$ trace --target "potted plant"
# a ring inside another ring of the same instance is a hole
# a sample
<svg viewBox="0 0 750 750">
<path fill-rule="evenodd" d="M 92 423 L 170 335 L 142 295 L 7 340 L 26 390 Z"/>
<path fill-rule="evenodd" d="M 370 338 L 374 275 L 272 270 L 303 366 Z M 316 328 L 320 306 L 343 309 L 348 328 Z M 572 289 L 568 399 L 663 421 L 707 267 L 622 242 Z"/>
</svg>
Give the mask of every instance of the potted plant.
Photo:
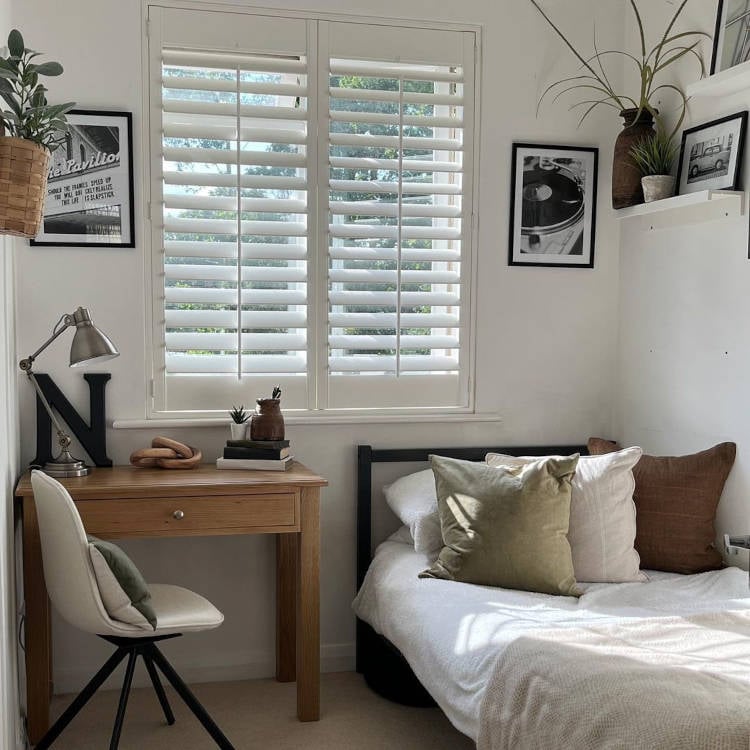
<svg viewBox="0 0 750 750">
<path fill-rule="evenodd" d="M 76 105 L 72 102 L 50 106 L 46 99 L 47 89 L 40 81 L 41 76 L 59 76 L 64 70 L 58 62 L 34 62 L 41 54 L 26 47 L 21 33 L 14 29 L 9 34 L 7 48 L 0 53 L 0 92 L 4 105 L 0 115 L 0 233 L 30 238 L 37 235 L 41 222 L 45 198 L 50 155 L 64 139 L 67 128 L 65 114 Z"/>
<path fill-rule="evenodd" d="M 250 428 L 252 440 L 265 440 L 272 441 L 285 440 L 285 425 L 283 415 L 280 410 L 281 388 L 277 385 L 273 390 L 271 398 L 260 398 L 256 400 L 256 411 L 252 417 Z"/>
<path fill-rule="evenodd" d="M 630 155 L 642 174 L 642 184 L 645 201 L 650 202 L 674 196 L 676 178 L 671 174 L 678 149 L 671 135 L 670 136 L 659 122 L 656 132 L 635 143 L 631 148 Z"/>
<path fill-rule="evenodd" d="M 571 109 L 584 108 L 579 125 L 596 109 L 601 106 L 615 109 L 624 120 L 624 126 L 615 143 L 613 167 L 612 208 L 622 208 L 643 202 L 641 173 L 633 159 L 631 151 L 633 145 L 654 133 L 653 122 L 658 113 L 656 106 L 661 95 L 667 93 L 675 94 L 678 100 L 678 114 L 670 138 L 678 132 L 686 115 L 687 97 L 676 84 L 659 82 L 660 74 L 683 58 L 694 57 L 698 62 L 702 77 L 707 73 L 699 48 L 702 37 L 711 37 L 703 31 L 674 32 L 674 28 L 688 1 L 681 1 L 657 44 L 649 49 L 641 15 L 635 0 L 628 0 L 637 26 L 640 49 L 635 52 L 608 49 L 600 50 L 594 38 L 594 54 L 587 58 L 579 52 L 541 7 L 537 0 L 530 1 L 581 64 L 582 68 L 577 75 L 564 78 L 550 85 L 540 97 L 539 106 L 548 95 L 554 95 L 554 102 L 567 93 L 575 91 L 581 92 L 582 100 L 572 105 Z M 608 62 L 619 57 L 635 64 L 640 84 L 631 95 L 625 95 L 613 82 L 622 79 L 618 72 L 607 73 Z"/>
<path fill-rule="evenodd" d="M 245 438 L 246 434 L 248 420 L 250 416 L 244 408 L 244 404 L 239 407 L 234 406 L 229 412 L 232 421 L 230 422 L 231 435 L 233 440 L 241 440 Z"/>
</svg>

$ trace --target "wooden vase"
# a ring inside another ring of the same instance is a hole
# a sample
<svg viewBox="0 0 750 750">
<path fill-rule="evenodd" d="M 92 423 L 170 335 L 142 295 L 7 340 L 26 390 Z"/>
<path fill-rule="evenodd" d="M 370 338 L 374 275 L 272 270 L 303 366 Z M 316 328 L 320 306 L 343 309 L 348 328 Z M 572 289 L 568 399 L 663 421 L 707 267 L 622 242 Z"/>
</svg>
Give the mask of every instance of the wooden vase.
<svg viewBox="0 0 750 750">
<path fill-rule="evenodd" d="M 643 139 L 654 136 L 654 125 L 652 113 L 647 110 L 640 110 L 634 108 L 621 111 L 620 115 L 624 120 L 624 126 L 617 138 L 614 151 L 612 183 L 612 205 L 615 210 L 643 203 L 644 199 L 641 181 L 642 173 L 634 161 L 630 153 L 632 146 Z"/>
<path fill-rule="evenodd" d="M 252 417 L 250 428 L 251 440 L 283 440 L 285 435 L 285 426 L 283 416 L 280 409 L 280 399 L 258 399 L 256 411 Z"/>
</svg>

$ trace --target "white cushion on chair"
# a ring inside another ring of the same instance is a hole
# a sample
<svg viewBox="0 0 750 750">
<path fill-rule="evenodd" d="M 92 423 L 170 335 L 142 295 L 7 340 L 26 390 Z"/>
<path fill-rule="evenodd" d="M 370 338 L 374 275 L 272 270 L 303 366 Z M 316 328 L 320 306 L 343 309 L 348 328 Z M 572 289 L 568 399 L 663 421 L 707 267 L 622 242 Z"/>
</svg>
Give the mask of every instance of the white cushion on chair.
<svg viewBox="0 0 750 750">
<path fill-rule="evenodd" d="M 144 635 L 161 634 L 167 632 L 186 632 L 210 629 L 218 627 L 224 620 L 223 614 L 206 599 L 197 593 L 178 586 L 167 584 L 148 584 L 152 596 L 151 603 L 157 615 L 157 630 Z"/>
</svg>

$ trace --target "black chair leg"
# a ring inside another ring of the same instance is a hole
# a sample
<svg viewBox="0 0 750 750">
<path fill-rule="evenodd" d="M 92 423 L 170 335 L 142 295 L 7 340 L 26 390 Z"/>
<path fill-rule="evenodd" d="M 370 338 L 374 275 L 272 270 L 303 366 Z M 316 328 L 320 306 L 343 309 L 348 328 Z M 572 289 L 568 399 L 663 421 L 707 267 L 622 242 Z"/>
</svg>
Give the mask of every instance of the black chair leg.
<svg viewBox="0 0 750 750">
<path fill-rule="evenodd" d="M 138 649 L 133 649 L 130 651 L 116 716 L 110 743 L 110 750 L 117 750 L 119 743 L 121 733 L 134 673 L 138 653 Z"/>
<path fill-rule="evenodd" d="M 188 707 L 200 722 L 219 747 L 223 750 L 235 750 L 233 746 L 215 723 L 208 713 L 173 668 L 157 647 L 152 643 L 144 646 L 144 652 L 148 654 L 177 692 Z"/>
<path fill-rule="evenodd" d="M 127 649 L 119 648 L 94 676 L 48 731 L 35 747 L 35 750 L 47 750 L 62 732 L 92 697 L 98 689 L 116 668 L 128 653 Z"/>
<path fill-rule="evenodd" d="M 142 654 L 144 662 L 160 704 L 164 713 L 167 724 L 172 726 L 175 722 L 175 719 L 157 671 L 149 654 L 146 652 Z"/>
</svg>

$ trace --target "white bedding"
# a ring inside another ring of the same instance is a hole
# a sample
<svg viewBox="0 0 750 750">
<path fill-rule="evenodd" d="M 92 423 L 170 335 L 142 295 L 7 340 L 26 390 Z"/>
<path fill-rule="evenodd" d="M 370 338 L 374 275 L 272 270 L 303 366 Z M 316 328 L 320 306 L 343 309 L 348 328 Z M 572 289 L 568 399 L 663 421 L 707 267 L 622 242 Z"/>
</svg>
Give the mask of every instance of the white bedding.
<svg viewBox="0 0 750 750">
<path fill-rule="evenodd" d="M 387 638 L 402 652 L 417 676 L 457 729 L 476 741 L 478 737 L 480 709 L 488 681 L 504 649 L 515 639 L 536 629 L 571 628 L 589 624 L 618 624 L 642 617 L 664 617 L 739 609 L 750 610 L 750 595 L 747 572 L 734 568 L 690 576 L 653 572 L 648 583 L 598 584 L 579 584 L 585 594 L 579 599 L 477 586 L 434 579 L 420 579 L 416 576 L 432 562 L 427 556 L 416 552 L 411 545 L 396 541 L 387 541 L 378 548 L 363 585 L 353 605 L 358 616 Z"/>
</svg>

